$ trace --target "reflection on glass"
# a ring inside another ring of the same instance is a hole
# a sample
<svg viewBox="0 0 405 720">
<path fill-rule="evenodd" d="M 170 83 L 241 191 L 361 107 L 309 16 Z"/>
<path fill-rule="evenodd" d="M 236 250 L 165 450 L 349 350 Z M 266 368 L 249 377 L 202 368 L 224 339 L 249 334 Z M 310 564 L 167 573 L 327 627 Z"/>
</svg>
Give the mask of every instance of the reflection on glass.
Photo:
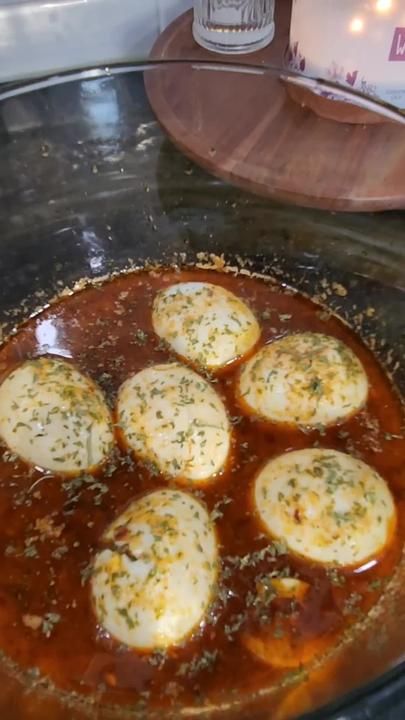
<svg viewBox="0 0 405 720">
<path fill-rule="evenodd" d="M 99 78 L 83 84 L 81 88 L 80 97 L 80 102 L 85 115 L 90 133 L 97 140 L 110 138 L 117 135 L 117 129 L 119 125 L 120 117 L 120 109 L 118 103 L 116 88 L 109 78 Z"/>
<path fill-rule="evenodd" d="M 94 231 L 90 229 L 82 230 L 82 240 L 88 251 L 88 260 L 91 270 L 96 273 L 102 270 L 107 262 L 106 252 L 103 246 L 103 239 L 98 237 Z"/>
<path fill-rule="evenodd" d="M 41 320 L 35 330 L 35 335 L 37 343 L 37 351 L 41 354 L 51 354 L 67 358 L 72 358 L 70 351 L 62 344 L 62 335 L 61 330 L 58 326 L 55 318 Z"/>
</svg>

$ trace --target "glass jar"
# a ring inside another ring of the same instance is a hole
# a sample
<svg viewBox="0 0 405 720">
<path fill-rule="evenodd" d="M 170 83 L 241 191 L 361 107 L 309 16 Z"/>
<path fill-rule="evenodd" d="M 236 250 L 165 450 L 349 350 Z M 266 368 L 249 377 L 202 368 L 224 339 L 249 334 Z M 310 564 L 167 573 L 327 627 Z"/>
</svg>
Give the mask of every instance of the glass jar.
<svg viewBox="0 0 405 720">
<path fill-rule="evenodd" d="M 274 0 L 194 0 L 194 11 L 193 36 L 197 43 L 210 50 L 221 53 L 242 54 L 251 52 L 263 48 L 271 42 L 274 36 Z"/>
</svg>

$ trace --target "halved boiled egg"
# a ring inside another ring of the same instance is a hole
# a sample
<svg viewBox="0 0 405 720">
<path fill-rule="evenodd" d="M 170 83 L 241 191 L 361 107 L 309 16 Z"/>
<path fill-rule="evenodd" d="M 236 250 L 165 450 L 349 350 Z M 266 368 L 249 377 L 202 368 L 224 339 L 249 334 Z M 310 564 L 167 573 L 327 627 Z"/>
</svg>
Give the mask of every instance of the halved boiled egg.
<svg viewBox="0 0 405 720">
<path fill-rule="evenodd" d="M 359 567 L 380 554 L 391 541 L 396 525 L 396 509 L 389 487 L 377 472 L 360 460 L 340 452 L 322 449 L 307 449 L 287 453 L 269 461 L 256 478 L 254 489 L 254 505 L 259 519 L 270 536 L 284 541 L 290 551 L 313 561 L 327 565 L 346 567 Z"/>
<path fill-rule="evenodd" d="M 0 386 L 0 434 L 10 450 L 27 462 L 46 470 L 63 473 L 77 474 L 83 471 L 91 471 L 105 461 L 114 443 L 111 415 L 101 391 L 91 379 L 84 375 L 68 362 L 50 357 L 40 357 L 26 361 L 7 376 Z"/>
<path fill-rule="evenodd" d="M 239 378 L 237 392 L 239 402 L 246 412 L 255 414 L 267 421 L 314 427 L 325 426 L 343 421 L 361 409 L 366 402 L 368 394 L 368 381 L 364 368 L 354 353 L 346 345 L 336 338 L 317 333 L 306 332 L 286 336 L 267 345 L 249 360 L 243 368 Z"/>
<path fill-rule="evenodd" d="M 148 494 L 134 502 L 112 524 L 103 536 L 104 548 L 95 557 L 91 587 L 95 611 L 100 625 L 118 641 L 132 647 L 147 650 L 166 648 L 179 643 L 200 626 L 214 597 L 219 566 L 217 541 L 213 524 L 204 505 L 187 493 L 169 489 L 163 489 Z"/>
<path fill-rule="evenodd" d="M 126 444 L 142 459 L 152 463 L 161 472 L 172 477 L 197 483 L 206 481 L 214 477 L 224 468 L 230 451 L 231 441 L 231 428 L 224 404 L 209 382 L 190 369 L 178 363 L 150 366 L 127 379 L 119 389 L 117 405 L 118 420 Z"/>
<path fill-rule="evenodd" d="M 174 352 L 196 364 L 215 371 L 246 355 L 258 341 L 261 331 L 258 323 L 252 311 L 241 299 L 221 286 L 205 282 L 184 282 L 173 285 L 159 292 L 154 301 L 152 319 L 154 329 L 158 336 L 165 340 Z"/>
</svg>

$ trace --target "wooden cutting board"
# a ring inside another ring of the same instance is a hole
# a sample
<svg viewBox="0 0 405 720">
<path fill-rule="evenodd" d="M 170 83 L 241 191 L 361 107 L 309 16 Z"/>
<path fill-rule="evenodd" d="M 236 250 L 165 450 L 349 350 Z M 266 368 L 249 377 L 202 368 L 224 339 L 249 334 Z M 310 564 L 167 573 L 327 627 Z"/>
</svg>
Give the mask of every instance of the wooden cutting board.
<svg viewBox="0 0 405 720">
<path fill-rule="evenodd" d="M 196 44 L 191 33 L 192 13 L 188 12 L 176 19 L 158 38 L 152 52 L 152 59 L 202 61 L 211 63 L 206 68 L 189 63 L 169 64 L 145 73 L 145 84 L 150 103 L 162 127 L 174 143 L 189 157 L 212 173 L 254 193 L 305 206 L 348 211 L 372 211 L 405 208 L 405 127 L 389 123 L 363 125 L 343 123 L 323 118 L 292 100 L 278 76 L 268 72 L 238 73 L 212 67 L 212 63 L 236 62 L 263 68 L 267 65 L 282 67 L 289 34 L 291 0 L 279 0 L 276 4 L 276 37 L 269 47 L 250 55 L 229 57 L 208 52 Z"/>
</svg>

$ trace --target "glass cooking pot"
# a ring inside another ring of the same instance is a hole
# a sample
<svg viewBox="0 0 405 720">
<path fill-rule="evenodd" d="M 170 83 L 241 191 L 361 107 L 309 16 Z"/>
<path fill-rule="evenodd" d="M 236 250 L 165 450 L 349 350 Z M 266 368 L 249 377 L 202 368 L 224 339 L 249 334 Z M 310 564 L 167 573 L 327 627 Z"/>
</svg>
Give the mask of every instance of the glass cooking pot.
<svg viewBox="0 0 405 720">
<path fill-rule="evenodd" d="M 261 197 L 201 169 L 187 157 L 196 155 L 183 138 L 177 141 L 184 151 L 179 153 L 157 121 L 147 96 L 152 97 L 156 81 L 176 90 L 189 109 L 184 121 L 192 126 L 191 138 L 203 139 L 210 132 L 217 110 L 197 94 L 189 104 L 190 76 L 200 85 L 208 74 L 208 84 L 221 82 L 228 110 L 239 100 L 234 77 L 257 84 L 259 93 L 265 80 L 286 83 L 286 73 L 271 69 L 183 61 L 91 70 L 31 84 L 5 87 L 0 98 L 0 171 L 1 265 L 0 312 L 4 338 L 18 324 L 60 292 L 85 277 L 92 281 L 112 273 L 143 266 L 149 261 L 192 266 L 199 257 L 222 256 L 238 266 L 240 257 L 249 259 L 255 269 L 312 296 L 322 294 L 325 279 L 348 289 L 346 294 L 326 294 L 323 302 L 349 322 L 372 305 L 376 313 L 365 314 L 361 332 L 366 342 L 373 338 L 373 350 L 390 371 L 400 392 L 405 394 L 405 293 L 404 210 L 383 214 L 362 213 L 344 214 L 294 206 Z M 297 675 L 253 695 L 226 692 L 221 703 L 209 708 L 199 696 L 193 706 L 176 708 L 175 717 L 256 718 L 364 718 L 383 707 L 385 720 L 390 702 L 395 707 L 404 699 L 405 607 L 403 562 L 384 596 L 366 622 L 358 625 L 344 647 L 337 647 L 323 663 L 309 668 L 307 677 Z M 54 720 L 134 717 L 133 708 L 104 705 L 101 691 L 95 695 L 64 692 L 31 667 L 21 667 L 1 655 L 0 715 L 8 720 Z M 373 105 L 372 110 L 390 122 L 404 119 L 389 106 Z M 221 137 L 208 150 L 208 160 L 221 155 Z M 146 714 L 147 718 L 174 716 L 170 707 Z M 336 157 L 324 164 L 325 179 L 335 172 Z M 217 175 L 226 175 L 243 187 L 246 181 L 220 169 Z M 0 579 L 0 595 L 6 591 L 6 579 Z M 239 125 L 235 115 L 227 136 Z M 301 128 L 308 122 L 308 111 L 304 110 Z M 301 131 L 298 119 L 294 131 Z M 244 151 L 236 144 L 235 153 Z"/>
</svg>

